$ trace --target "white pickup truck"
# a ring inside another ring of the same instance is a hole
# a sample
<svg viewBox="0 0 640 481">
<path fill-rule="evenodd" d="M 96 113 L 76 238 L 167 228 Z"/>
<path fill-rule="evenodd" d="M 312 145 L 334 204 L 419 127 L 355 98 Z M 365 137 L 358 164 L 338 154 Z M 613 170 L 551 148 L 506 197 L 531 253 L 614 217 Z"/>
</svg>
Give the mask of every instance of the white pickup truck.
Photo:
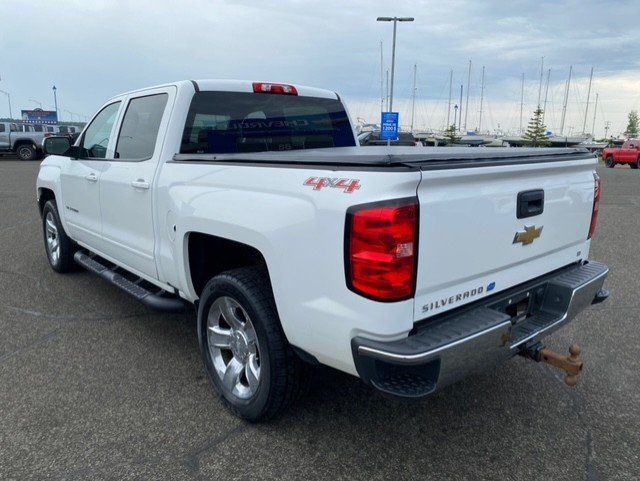
<svg viewBox="0 0 640 481">
<path fill-rule="evenodd" d="M 37 182 L 37 200 L 42 217 L 46 252 L 52 269 L 64 273 L 79 263 L 154 308 L 175 311 L 192 302 L 197 307 L 199 340 L 205 366 L 215 389 L 234 413 L 253 421 L 275 415 L 298 396 L 308 376 L 308 364 L 321 363 L 357 376 L 389 396 L 423 398 L 459 378 L 520 353 L 561 366 L 572 380 L 582 366 L 574 351 L 571 358 L 544 350 L 539 340 L 571 320 L 582 309 L 609 296 L 602 286 L 609 269 L 587 258 L 598 216 L 600 191 L 594 155 L 576 149 L 471 149 L 356 146 L 354 129 L 339 96 L 334 92 L 301 86 L 247 81 L 182 81 L 124 94 L 109 100 L 91 120 L 73 147 L 67 138 L 48 138 Z"/>
</svg>

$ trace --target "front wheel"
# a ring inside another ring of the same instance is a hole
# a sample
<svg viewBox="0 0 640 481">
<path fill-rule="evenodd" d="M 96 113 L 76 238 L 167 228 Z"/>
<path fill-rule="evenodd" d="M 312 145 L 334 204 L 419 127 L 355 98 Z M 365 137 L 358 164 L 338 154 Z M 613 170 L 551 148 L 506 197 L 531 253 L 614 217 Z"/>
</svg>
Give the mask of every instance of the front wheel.
<svg viewBox="0 0 640 481">
<path fill-rule="evenodd" d="M 268 276 L 262 268 L 242 268 L 223 273 L 210 280 L 203 290 L 198 311 L 198 323 L 199 339 L 205 367 L 214 388 L 232 412 L 245 419 L 252 422 L 273 417 L 299 397 L 308 378 L 308 368 L 294 353 L 287 341 L 279 320 Z"/>
<path fill-rule="evenodd" d="M 614 168 L 615 166 L 615 162 L 612 156 L 608 156 L 605 161 L 605 166 L 608 168 Z"/>
<path fill-rule="evenodd" d="M 35 160 L 37 152 L 33 146 L 28 144 L 24 144 L 17 147 L 16 153 L 19 159 L 24 161 Z"/>
<path fill-rule="evenodd" d="M 48 260 L 53 270 L 60 273 L 64 273 L 72 271 L 75 266 L 73 257 L 76 249 L 76 245 L 66 234 L 62 226 L 55 201 L 50 200 L 45 203 L 42 214 L 43 230 L 45 248 Z"/>
</svg>

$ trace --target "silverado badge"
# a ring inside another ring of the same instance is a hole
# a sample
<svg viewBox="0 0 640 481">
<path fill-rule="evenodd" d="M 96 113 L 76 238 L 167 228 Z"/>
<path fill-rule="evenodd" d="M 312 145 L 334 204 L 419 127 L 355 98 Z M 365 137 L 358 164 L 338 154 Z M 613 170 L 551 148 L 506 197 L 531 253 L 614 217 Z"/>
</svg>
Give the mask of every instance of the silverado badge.
<svg viewBox="0 0 640 481">
<path fill-rule="evenodd" d="M 524 246 L 533 243 L 534 240 L 540 237 L 543 227 L 536 228 L 535 226 L 525 226 L 525 230 L 520 232 L 516 233 L 512 244 L 520 243 Z"/>
</svg>

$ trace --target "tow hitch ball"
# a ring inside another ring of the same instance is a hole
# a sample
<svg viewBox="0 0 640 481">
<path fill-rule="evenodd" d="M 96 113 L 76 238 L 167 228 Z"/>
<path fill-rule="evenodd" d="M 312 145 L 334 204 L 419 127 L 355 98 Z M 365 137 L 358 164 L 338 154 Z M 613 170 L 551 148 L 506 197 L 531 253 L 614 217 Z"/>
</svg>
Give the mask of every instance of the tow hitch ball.
<svg viewBox="0 0 640 481">
<path fill-rule="evenodd" d="M 545 347 L 539 343 L 533 345 L 524 349 L 520 354 L 537 362 L 544 362 L 565 371 L 566 375 L 564 379 L 565 383 L 570 386 L 574 386 L 577 384 L 579 375 L 583 369 L 584 363 L 580 357 L 581 349 L 578 345 L 574 344 L 569 347 L 570 356 L 565 356 Z"/>
</svg>

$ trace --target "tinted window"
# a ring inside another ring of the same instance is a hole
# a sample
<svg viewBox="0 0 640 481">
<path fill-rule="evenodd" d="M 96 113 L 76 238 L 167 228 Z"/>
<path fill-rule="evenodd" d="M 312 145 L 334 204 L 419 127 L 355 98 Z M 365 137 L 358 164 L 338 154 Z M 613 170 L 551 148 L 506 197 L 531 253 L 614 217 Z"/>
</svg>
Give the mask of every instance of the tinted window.
<svg viewBox="0 0 640 481">
<path fill-rule="evenodd" d="M 117 142 L 116 153 L 116 158 L 127 159 L 147 159 L 153 155 L 160 124 L 167 100 L 167 93 L 131 99 L 127 108 Z"/>
<path fill-rule="evenodd" d="M 58 132 L 61 133 L 68 133 L 68 128 L 65 126 L 59 126 L 58 128 Z"/>
<path fill-rule="evenodd" d="M 36 125 L 34 126 L 33 127 L 34 131 L 37 132 L 43 132 L 43 126 L 41 125 Z"/>
<path fill-rule="evenodd" d="M 352 128 L 342 104 L 339 100 L 284 95 L 224 92 L 199 92 L 194 95 L 186 121 L 180 153 L 230 153 L 276 151 L 349 146 L 355 145 Z"/>
<path fill-rule="evenodd" d="M 94 158 L 106 158 L 106 151 L 115 119 L 120 106 L 120 102 L 116 102 L 105 107 L 93 120 L 86 130 L 81 144 L 83 157 Z"/>
<path fill-rule="evenodd" d="M 0 124 L 0 132 L 5 132 L 5 126 L 4 124 Z"/>
</svg>

